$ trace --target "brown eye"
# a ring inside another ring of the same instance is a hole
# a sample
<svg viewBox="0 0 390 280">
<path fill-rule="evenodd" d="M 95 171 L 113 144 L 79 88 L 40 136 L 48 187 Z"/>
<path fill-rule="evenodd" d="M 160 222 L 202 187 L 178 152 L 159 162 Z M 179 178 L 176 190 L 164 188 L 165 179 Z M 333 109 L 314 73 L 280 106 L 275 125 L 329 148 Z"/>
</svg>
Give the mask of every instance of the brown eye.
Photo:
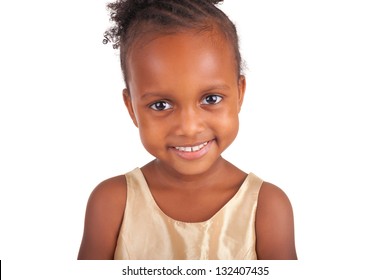
<svg viewBox="0 0 390 280">
<path fill-rule="evenodd" d="M 172 108 L 172 105 L 165 101 L 159 101 L 154 103 L 149 106 L 150 108 L 157 111 L 161 111 L 166 110 Z"/>
<path fill-rule="evenodd" d="M 201 104 L 205 104 L 210 105 L 216 104 L 220 102 L 221 102 L 222 98 L 221 96 L 217 95 L 209 95 L 207 96 L 202 100 Z"/>
</svg>

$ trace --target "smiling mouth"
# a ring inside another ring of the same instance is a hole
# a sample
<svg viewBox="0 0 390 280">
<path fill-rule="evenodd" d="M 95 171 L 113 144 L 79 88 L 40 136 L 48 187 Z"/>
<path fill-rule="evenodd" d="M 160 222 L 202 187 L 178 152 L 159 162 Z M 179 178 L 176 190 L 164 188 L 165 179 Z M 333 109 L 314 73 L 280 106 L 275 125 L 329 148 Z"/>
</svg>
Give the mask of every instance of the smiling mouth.
<svg viewBox="0 0 390 280">
<path fill-rule="evenodd" d="M 200 150 L 206 146 L 209 142 L 210 141 L 207 141 L 198 145 L 192 146 L 183 146 L 185 147 L 179 146 L 175 146 L 174 148 L 179 151 L 184 152 L 195 152 Z"/>
</svg>

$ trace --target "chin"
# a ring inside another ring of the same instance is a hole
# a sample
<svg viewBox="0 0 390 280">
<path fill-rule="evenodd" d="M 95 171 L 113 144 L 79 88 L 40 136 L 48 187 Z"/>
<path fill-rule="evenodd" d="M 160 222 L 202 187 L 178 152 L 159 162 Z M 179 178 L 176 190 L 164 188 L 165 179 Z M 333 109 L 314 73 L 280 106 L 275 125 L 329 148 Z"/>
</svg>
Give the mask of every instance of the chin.
<svg viewBox="0 0 390 280">
<path fill-rule="evenodd" d="M 169 172 L 170 171 L 177 176 L 184 177 L 198 176 L 207 173 L 211 168 L 213 164 L 213 163 L 206 162 L 201 160 L 201 161 L 184 162 L 180 163 L 181 162 L 175 162 L 177 163 L 173 164 L 164 163 L 164 164 Z"/>
<path fill-rule="evenodd" d="M 182 176 L 194 176 L 201 175 L 207 172 L 210 168 L 209 166 L 202 166 L 202 164 L 195 164 L 197 163 L 189 165 L 184 165 L 173 167 L 172 167 L 175 171 L 177 173 Z"/>
</svg>

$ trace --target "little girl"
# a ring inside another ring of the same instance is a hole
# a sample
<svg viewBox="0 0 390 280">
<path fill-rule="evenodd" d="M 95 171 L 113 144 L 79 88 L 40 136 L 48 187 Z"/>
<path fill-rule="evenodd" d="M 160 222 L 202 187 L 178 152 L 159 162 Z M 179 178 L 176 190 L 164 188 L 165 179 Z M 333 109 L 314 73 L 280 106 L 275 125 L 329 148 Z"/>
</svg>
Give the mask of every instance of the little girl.
<svg viewBox="0 0 390 280">
<path fill-rule="evenodd" d="M 85 259 L 296 259 L 292 208 L 286 195 L 277 187 L 260 179 L 252 173 L 247 174 L 221 157 L 221 153 L 232 143 L 238 132 L 238 116 L 244 97 L 246 81 L 241 72 L 241 59 L 235 26 L 223 12 L 214 5 L 222 1 L 202 0 L 120 0 L 108 5 L 115 26 L 105 32 L 105 44 L 109 41 L 120 49 L 120 60 L 126 87 L 123 91 L 123 99 L 134 125 L 138 127 L 141 140 L 145 148 L 155 159 L 144 166 L 126 174 L 108 179 L 97 186 L 90 196 L 86 212 L 84 233 L 78 258 Z"/>
</svg>

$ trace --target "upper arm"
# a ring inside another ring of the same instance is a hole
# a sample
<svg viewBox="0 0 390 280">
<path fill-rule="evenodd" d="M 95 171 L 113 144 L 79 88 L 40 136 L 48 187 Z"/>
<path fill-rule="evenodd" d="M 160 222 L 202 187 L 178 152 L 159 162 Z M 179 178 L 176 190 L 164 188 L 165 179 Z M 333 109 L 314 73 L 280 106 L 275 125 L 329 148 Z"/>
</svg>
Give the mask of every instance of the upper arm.
<svg viewBox="0 0 390 280">
<path fill-rule="evenodd" d="M 120 229 L 126 202 L 126 180 L 124 176 L 119 176 L 107 180 L 98 185 L 91 194 L 88 202 L 85 217 L 84 232 L 78 256 L 78 259 L 87 259 L 91 260 L 102 259 L 113 259 L 118 235 Z"/>
<path fill-rule="evenodd" d="M 270 183 L 264 182 L 259 193 L 256 221 L 256 234 L 257 242 L 256 246 L 257 254 L 259 259 L 274 260 L 288 260 L 297 259 L 294 237 L 294 224 L 292 207 L 288 198 L 282 190 Z"/>
</svg>

